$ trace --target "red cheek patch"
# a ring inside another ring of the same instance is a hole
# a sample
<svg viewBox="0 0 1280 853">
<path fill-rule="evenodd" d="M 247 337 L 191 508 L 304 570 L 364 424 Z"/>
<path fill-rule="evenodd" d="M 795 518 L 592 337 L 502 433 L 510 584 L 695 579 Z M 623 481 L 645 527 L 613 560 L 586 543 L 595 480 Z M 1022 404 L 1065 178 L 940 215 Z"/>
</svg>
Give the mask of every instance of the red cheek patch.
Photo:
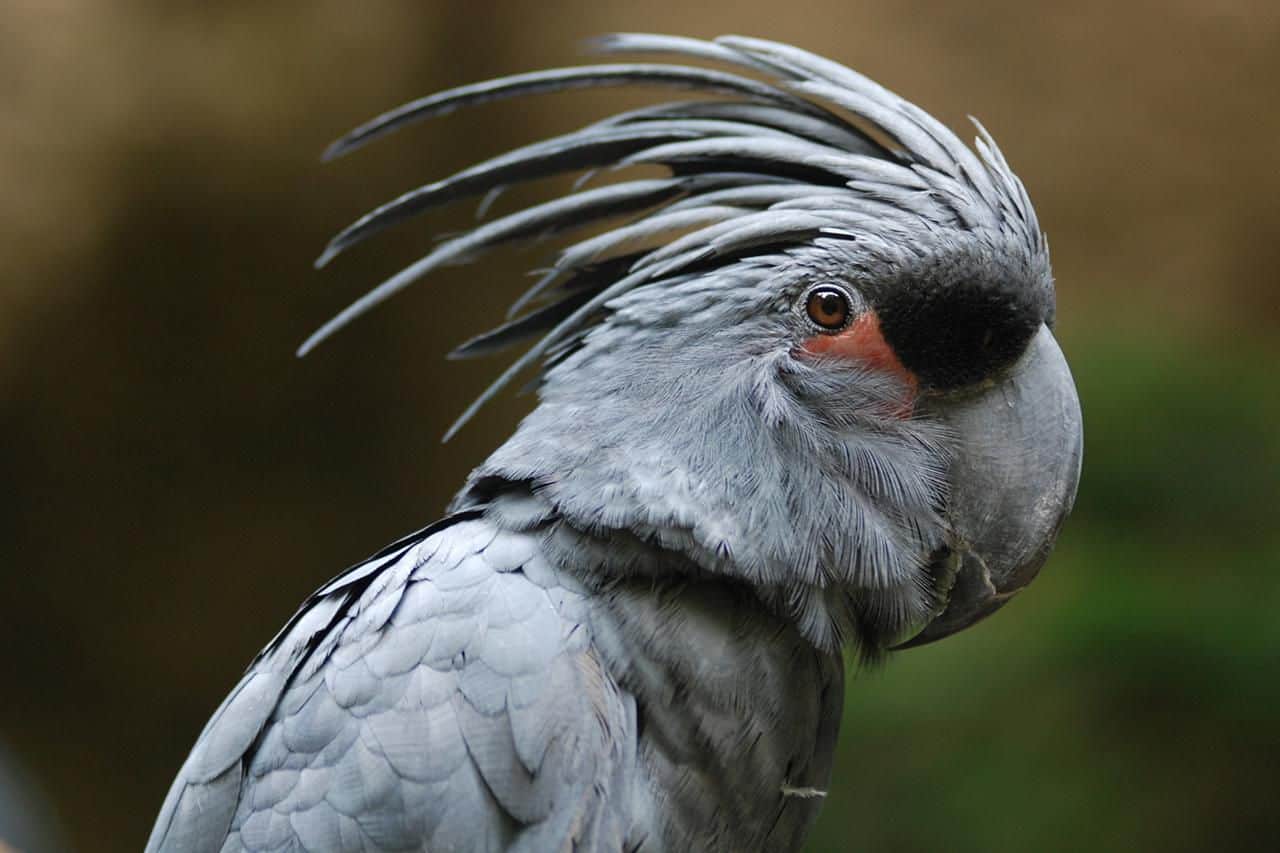
<svg viewBox="0 0 1280 853">
<path fill-rule="evenodd" d="M 904 366 L 884 337 L 880 327 L 879 319 L 874 311 L 867 311 L 840 333 L 832 335 L 816 335 L 805 340 L 801 346 L 803 351 L 816 355 L 834 356 L 862 362 L 873 369 L 893 374 L 905 384 L 912 399 L 918 387 L 918 381 L 914 374 Z M 903 417 L 910 414 L 911 404 L 907 402 Z"/>
</svg>

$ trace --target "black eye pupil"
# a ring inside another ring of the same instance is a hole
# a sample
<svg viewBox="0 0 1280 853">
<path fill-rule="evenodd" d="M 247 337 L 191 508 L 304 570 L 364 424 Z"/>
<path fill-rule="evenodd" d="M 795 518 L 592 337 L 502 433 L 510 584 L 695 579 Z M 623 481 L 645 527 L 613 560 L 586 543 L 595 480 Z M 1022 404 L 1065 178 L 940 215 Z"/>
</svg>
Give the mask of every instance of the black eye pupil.
<svg viewBox="0 0 1280 853">
<path fill-rule="evenodd" d="M 847 296 L 839 290 L 828 287 L 812 290 L 807 300 L 806 308 L 809 318 L 820 327 L 831 330 L 842 328 L 848 319 L 850 308 Z"/>
</svg>

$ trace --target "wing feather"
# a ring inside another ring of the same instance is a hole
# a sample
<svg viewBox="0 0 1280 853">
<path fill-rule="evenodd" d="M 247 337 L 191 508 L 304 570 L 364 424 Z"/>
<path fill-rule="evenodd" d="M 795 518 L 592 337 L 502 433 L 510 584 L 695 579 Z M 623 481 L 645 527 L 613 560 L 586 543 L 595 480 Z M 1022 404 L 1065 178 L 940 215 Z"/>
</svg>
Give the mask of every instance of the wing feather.
<svg viewBox="0 0 1280 853">
<path fill-rule="evenodd" d="M 544 580 L 550 577 L 533 534 L 502 533 L 470 511 L 426 529 L 340 576 L 315 595 L 258 658 L 209 723 L 174 783 L 147 847 L 148 851 L 276 850 L 294 847 L 343 850 L 445 848 L 461 837 L 493 850 L 520 843 L 537 850 L 565 827 L 594 825 L 607 797 L 627 719 L 620 697 L 602 713 L 581 607 L 564 606 L 579 593 L 532 582 L 523 569 Z"/>
</svg>

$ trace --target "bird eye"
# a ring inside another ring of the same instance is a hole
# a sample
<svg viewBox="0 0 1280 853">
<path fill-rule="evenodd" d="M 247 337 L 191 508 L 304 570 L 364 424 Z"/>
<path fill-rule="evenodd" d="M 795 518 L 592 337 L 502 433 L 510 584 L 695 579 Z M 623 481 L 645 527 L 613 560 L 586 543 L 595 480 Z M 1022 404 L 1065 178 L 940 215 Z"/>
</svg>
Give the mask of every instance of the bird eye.
<svg viewBox="0 0 1280 853">
<path fill-rule="evenodd" d="M 814 287 L 806 296 L 806 313 L 811 321 L 824 330 L 835 331 L 843 329 L 849 322 L 852 312 L 852 308 L 848 294 L 841 289 L 830 285 Z"/>
</svg>

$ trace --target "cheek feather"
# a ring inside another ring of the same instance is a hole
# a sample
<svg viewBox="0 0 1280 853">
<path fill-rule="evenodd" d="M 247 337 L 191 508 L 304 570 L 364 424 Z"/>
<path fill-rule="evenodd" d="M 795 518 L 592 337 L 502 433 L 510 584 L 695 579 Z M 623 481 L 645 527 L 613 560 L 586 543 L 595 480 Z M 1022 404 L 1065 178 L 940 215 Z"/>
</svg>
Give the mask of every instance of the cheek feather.
<svg viewBox="0 0 1280 853">
<path fill-rule="evenodd" d="M 886 340 L 881 330 L 879 318 L 874 311 L 867 311 L 858 317 L 848 328 L 835 335 L 815 335 L 803 341 L 801 348 L 804 352 L 814 355 L 833 356 L 858 361 L 876 370 L 894 375 L 904 383 L 913 399 L 918 388 L 918 378 L 906 368 Z M 910 403 L 905 414 L 910 414 Z"/>
</svg>

